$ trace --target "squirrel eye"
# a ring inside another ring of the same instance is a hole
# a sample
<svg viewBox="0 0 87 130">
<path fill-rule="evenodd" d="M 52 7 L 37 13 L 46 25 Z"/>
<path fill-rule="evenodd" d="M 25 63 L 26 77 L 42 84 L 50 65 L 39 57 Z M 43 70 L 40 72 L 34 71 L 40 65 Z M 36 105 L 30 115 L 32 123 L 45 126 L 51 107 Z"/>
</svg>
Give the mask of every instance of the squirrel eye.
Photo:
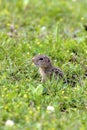
<svg viewBox="0 0 87 130">
<path fill-rule="evenodd" d="M 41 60 L 43 60 L 43 58 L 38 59 Z"/>
</svg>

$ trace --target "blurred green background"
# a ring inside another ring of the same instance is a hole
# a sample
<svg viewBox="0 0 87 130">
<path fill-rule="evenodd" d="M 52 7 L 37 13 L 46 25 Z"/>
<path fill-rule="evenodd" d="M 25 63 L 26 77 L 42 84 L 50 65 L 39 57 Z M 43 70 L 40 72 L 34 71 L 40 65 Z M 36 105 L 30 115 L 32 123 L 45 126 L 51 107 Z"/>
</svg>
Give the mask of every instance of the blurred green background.
<svg viewBox="0 0 87 130">
<path fill-rule="evenodd" d="M 0 0 L 0 89 L 0 130 L 58 130 L 86 130 L 87 126 L 87 0 L 51 0 Z M 43 54 L 47 55 L 51 58 L 54 65 L 60 67 L 64 72 L 67 78 L 68 83 L 66 85 L 61 81 L 54 81 L 56 80 L 48 81 L 42 85 L 40 82 L 40 76 L 38 73 L 38 69 L 32 63 L 31 58 L 37 54 Z M 9 119 L 14 123 L 11 127 L 10 123 L 6 123 Z M 49 106 L 51 106 L 51 110 L 48 110 Z"/>
</svg>

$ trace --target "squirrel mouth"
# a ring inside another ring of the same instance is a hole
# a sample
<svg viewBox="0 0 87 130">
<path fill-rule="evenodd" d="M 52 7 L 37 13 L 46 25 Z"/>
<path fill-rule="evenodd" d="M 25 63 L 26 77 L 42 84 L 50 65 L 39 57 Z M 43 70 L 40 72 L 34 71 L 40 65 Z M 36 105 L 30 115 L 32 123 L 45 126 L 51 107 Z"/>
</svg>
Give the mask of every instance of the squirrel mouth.
<svg viewBox="0 0 87 130">
<path fill-rule="evenodd" d="M 39 65 L 33 61 L 33 63 L 37 66 Z"/>
<path fill-rule="evenodd" d="M 35 62 L 35 58 L 32 58 L 32 62 L 37 66 L 38 66 L 38 63 Z"/>
<path fill-rule="evenodd" d="M 34 63 L 37 67 L 39 65 L 35 63 Z"/>
</svg>

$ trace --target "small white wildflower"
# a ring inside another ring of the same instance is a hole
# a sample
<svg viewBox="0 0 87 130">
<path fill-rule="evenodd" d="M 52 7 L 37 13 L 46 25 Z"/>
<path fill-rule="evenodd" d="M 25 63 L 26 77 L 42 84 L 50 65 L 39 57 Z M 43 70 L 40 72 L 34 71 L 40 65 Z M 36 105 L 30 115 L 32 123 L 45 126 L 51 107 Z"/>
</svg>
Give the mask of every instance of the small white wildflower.
<svg viewBox="0 0 87 130">
<path fill-rule="evenodd" d="M 76 0 L 71 0 L 74 2 L 76 2 Z"/>
<path fill-rule="evenodd" d="M 47 106 L 47 110 L 50 111 L 54 112 L 53 111 L 55 110 L 53 106 Z"/>
<path fill-rule="evenodd" d="M 41 27 L 41 31 L 43 32 L 46 31 L 46 26 L 42 26 L 44 27 Z"/>
<path fill-rule="evenodd" d="M 14 121 L 13 121 L 9 119 L 9 121 L 8 119 L 5 123 L 6 126 L 13 126 L 14 125 Z"/>
<path fill-rule="evenodd" d="M 29 1 L 30 0 L 23 0 L 23 2 L 25 6 L 28 5 Z"/>
</svg>

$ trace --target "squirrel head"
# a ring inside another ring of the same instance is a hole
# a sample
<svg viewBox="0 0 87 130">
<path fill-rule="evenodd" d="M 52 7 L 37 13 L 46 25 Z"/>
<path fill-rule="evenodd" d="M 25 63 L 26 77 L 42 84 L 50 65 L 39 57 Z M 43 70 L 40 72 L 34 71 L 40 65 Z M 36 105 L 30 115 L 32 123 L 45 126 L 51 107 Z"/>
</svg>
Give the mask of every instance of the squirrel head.
<svg viewBox="0 0 87 130">
<path fill-rule="evenodd" d="M 51 66 L 51 60 L 49 59 L 50 58 L 44 55 L 37 55 L 32 58 L 32 62 L 37 66 L 42 68 L 46 68 Z"/>
</svg>

